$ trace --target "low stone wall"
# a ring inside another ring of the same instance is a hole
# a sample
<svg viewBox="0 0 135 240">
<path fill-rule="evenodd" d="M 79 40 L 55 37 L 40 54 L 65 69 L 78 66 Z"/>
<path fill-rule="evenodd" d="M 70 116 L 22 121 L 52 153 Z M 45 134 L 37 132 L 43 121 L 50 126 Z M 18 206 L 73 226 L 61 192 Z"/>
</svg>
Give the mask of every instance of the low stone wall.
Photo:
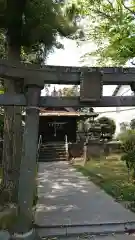
<svg viewBox="0 0 135 240">
<path fill-rule="evenodd" d="M 121 153 L 122 149 L 121 148 L 121 142 L 119 141 L 111 141 L 113 142 L 109 142 L 105 144 L 104 149 L 105 154 L 116 153 Z"/>
<path fill-rule="evenodd" d="M 97 158 L 104 155 L 108 155 L 112 153 L 120 153 L 121 151 L 121 143 L 119 142 L 113 142 L 105 143 L 101 142 L 93 141 L 90 140 L 87 144 L 88 145 L 84 146 L 84 142 L 72 143 L 71 142 L 68 146 L 69 155 L 69 159 L 74 158 L 79 158 L 83 156 L 87 157 L 85 158 L 88 159 L 93 158 Z M 84 152 L 85 151 L 87 152 Z"/>
<path fill-rule="evenodd" d="M 68 151 L 69 159 L 74 158 L 78 158 L 83 156 L 84 152 L 84 143 L 83 142 L 79 142 L 77 143 L 69 143 L 68 146 Z"/>
<path fill-rule="evenodd" d="M 86 159 L 93 158 L 97 158 L 103 155 L 104 155 L 104 144 L 101 142 L 95 142 L 89 141 L 87 145 L 86 152 Z"/>
</svg>

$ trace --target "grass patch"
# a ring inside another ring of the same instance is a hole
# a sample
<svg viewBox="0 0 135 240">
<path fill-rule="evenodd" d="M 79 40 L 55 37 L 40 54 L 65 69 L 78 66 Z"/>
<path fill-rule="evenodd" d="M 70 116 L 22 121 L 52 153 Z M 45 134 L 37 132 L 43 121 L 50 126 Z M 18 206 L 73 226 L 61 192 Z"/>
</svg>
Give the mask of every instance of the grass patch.
<svg viewBox="0 0 135 240">
<path fill-rule="evenodd" d="M 103 158 L 94 160 L 94 159 L 89 161 L 83 166 L 79 165 L 75 165 L 75 167 L 78 171 L 82 172 L 82 174 L 88 177 L 88 179 L 94 183 L 102 188 L 107 193 L 114 197 L 116 201 L 117 201 L 121 203 L 126 207 L 131 209 L 131 210 L 135 212 L 135 183 L 132 182 L 132 180 L 128 180 L 128 174 L 127 169 L 124 163 L 125 162 L 122 162 L 118 156 L 116 157 L 110 157 L 106 159 Z"/>
<path fill-rule="evenodd" d="M 16 223 L 17 219 L 17 207 L 9 205 L 9 206 L 3 208 L 3 209 L 0 213 L 0 231 L 1 229 L 6 230 L 8 229 L 9 231 L 13 228 L 15 223 Z"/>
</svg>

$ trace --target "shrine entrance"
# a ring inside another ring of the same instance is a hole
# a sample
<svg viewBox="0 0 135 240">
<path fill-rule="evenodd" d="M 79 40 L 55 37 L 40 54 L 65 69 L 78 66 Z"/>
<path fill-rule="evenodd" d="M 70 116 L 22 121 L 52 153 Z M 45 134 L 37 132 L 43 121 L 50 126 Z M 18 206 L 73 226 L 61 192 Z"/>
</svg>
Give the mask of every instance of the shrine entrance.
<svg viewBox="0 0 135 240">
<path fill-rule="evenodd" d="M 50 141 L 64 141 L 65 137 L 65 129 L 67 122 L 59 122 L 53 121 L 55 122 L 48 122 L 48 125 L 50 132 L 51 133 L 49 139 L 50 137 Z"/>
<path fill-rule="evenodd" d="M 46 137 L 52 140 L 55 138 L 59 140 L 63 138 L 64 134 L 68 133 L 68 142 L 72 139 L 76 138 L 76 118 L 81 115 L 77 113 L 73 115 L 67 114 L 69 116 L 62 116 L 63 113 L 59 114 L 49 115 L 41 120 L 42 115 L 39 114 L 41 108 L 67 108 L 80 109 L 83 107 L 120 107 L 135 106 L 135 95 L 131 96 L 116 96 L 117 90 L 115 92 L 112 96 L 102 96 L 103 85 L 130 85 L 132 91 L 135 93 L 135 68 L 85 68 L 67 67 L 37 66 L 31 67 L 31 64 L 25 65 L 19 63 L 15 65 L 5 60 L 1 60 L 0 65 L 0 78 L 7 79 L 10 81 L 20 81 L 23 89 L 22 93 L 14 94 L 16 93 L 8 93 L 0 94 L 0 106 L 24 106 L 26 110 L 25 124 L 22 144 L 23 148 L 21 159 L 19 178 L 19 183 L 17 211 L 17 227 L 14 231 L 11 237 L 15 239 L 32 239 L 30 240 L 38 239 L 37 234 L 37 227 L 33 222 L 33 197 L 35 193 L 35 170 L 37 165 L 38 147 L 38 134 L 42 133 L 45 142 Z M 45 84 L 63 84 L 80 85 L 80 96 L 68 97 L 41 97 L 41 88 L 42 90 Z M 115 231 L 113 228 L 113 233 L 119 229 L 115 223 Z M 124 223 L 123 229 L 128 230 Z M 64 230 L 67 237 L 67 228 Z M 131 230 L 133 226 L 128 228 Z M 61 128 L 58 130 L 58 125 Z"/>
<path fill-rule="evenodd" d="M 46 121 L 42 122 L 42 119 L 41 118 L 40 124 L 39 135 L 42 135 L 42 141 L 45 142 L 61 142 L 65 141 L 66 129 L 67 124 L 69 123 L 66 122 L 60 122 L 53 120 L 51 121 L 50 122 L 48 118 Z"/>
<path fill-rule="evenodd" d="M 65 139 L 67 136 L 68 142 L 75 142 L 76 140 L 76 136 L 77 122 L 79 117 L 80 119 L 80 115 L 77 112 L 72 109 L 68 109 L 62 108 L 64 109 L 58 108 L 60 109 L 44 108 L 46 109 L 41 109 L 40 113 L 39 122 L 39 136 L 42 136 L 42 143 L 51 142 L 65 142 Z"/>
</svg>

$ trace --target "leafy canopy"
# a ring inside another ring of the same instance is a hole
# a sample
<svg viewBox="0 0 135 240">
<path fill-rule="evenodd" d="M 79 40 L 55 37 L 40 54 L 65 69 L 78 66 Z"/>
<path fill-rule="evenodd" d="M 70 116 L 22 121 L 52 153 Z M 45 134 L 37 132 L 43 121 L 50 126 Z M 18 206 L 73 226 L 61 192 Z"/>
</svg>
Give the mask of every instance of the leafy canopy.
<svg viewBox="0 0 135 240">
<path fill-rule="evenodd" d="M 76 32 L 77 28 L 76 22 L 74 21 L 75 17 L 73 14 L 67 14 L 67 9 L 70 6 L 63 1 L 45 0 L 20 0 L 22 1 L 16 0 L 0 0 L 0 28 L 3 34 L 0 37 L 5 35 L 9 46 L 18 48 L 23 47 L 23 56 L 25 59 L 25 53 L 31 53 L 31 59 L 33 58 L 33 54 L 37 53 L 37 56 L 42 56 L 42 58 L 45 58 L 49 50 L 52 49 L 52 46 L 61 47 L 63 46 L 57 40 L 57 36 L 60 35 L 64 37 L 70 36 Z M 72 0 L 69 5 L 72 6 Z"/>
<path fill-rule="evenodd" d="M 88 40 L 89 39 L 93 41 L 97 44 L 97 49 L 91 53 L 88 53 L 84 56 L 84 60 L 92 56 L 97 56 L 97 65 L 108 65 L 106 66 L 113 65 L 117 66 L 120 65 L 124 65 L 129 59 L 133 64 L 133 60 L 135 56 L 135 20 L 135 0 L 113 0 L 115 1 L 109 0 L 87 0 L 82 2 L 85 3 L 86 10 L 85 13 L 88 17 L 89 25 L 88 30 L 86 35 Z"/>
<path fill-rule="evenodd" d="M 122 134 L 121 134 L 120 138 L 122 145 L 122 155 L 121 160 L 125 161 L 127 167 L 129 171 L 133 174 L 132 176 L 135 180 L 135 130 L 132 130 L 130 129 L 128 130 Z"/>
<path fill-rule="evenodd" d="M 110 118 L 106 117 L 102 117 L 98 119 L 98 123 L 100 124 L 101 128 L 101 137 L 102 139 L 106 138 L 108 139 L 112 139 L 112 138 L 114 134 L 116 129 L 116 125 L 114 120 Z"/>
<path fill-rule="evenodd" d="M 75 85 L 76 86 L 70 87 L 64 87 L 64 88 L 59 91 L 61 91 L 61 95 L 64 96 L 68 97 L 77 96 L 79 95 L 79 87 Z"/>
<path fill-rule="evenodd" d="M 130 123 L 130 128 L 134 130 L 135 130 L 135 119 L 132 119 Z"/>
</svg>

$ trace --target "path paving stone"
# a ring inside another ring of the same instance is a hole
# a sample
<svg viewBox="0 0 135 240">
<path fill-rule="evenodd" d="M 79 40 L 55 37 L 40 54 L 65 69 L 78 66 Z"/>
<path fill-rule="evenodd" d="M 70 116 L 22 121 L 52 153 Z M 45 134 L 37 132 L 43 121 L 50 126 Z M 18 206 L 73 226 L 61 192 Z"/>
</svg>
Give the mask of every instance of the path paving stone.
<svg viewBox="0 0 135 240">
<path fill-rule="evenodd" d="M 97 237 L 93 236 L 85 236 L 87 235 L 83 236 L 69 237 L 64 238 L 66 237 L 62 238 L 56 238 L 52 240 L 134 240 L 135 238 L 135 236 L 118 235 L 104 236 L 95 236 Z M 46 238 L 45 238 L 44 240 L 51 240 Z"/>
<path fill-rule="evenodd" d="M 134 240 L 135 238 L 134 236 L 119 235 L 113 235 L 109 236 L 95 236 L 97 237 L 93 236 L 87 236 L 81 237 L 77 236 L 75 239 L 75 237 L 67 238 L 60 238 L 57 240 Z"/>
<path fill-rule="evenodd" d="M 35 217 L 36 224 L 41 225 L 52 225 L 75 224 L 98 223 L 135 221 L 135 214 L 130 211 L 126 209 L 121 205 L 113 200 L 113 198 L 108 195 L 102 190 L 96 186 L 85 177 L 66 162 L 55 162 L 51 163 L 39 163 L 38 188 L 39 200 L 37 206 Z"/>
</svg>

